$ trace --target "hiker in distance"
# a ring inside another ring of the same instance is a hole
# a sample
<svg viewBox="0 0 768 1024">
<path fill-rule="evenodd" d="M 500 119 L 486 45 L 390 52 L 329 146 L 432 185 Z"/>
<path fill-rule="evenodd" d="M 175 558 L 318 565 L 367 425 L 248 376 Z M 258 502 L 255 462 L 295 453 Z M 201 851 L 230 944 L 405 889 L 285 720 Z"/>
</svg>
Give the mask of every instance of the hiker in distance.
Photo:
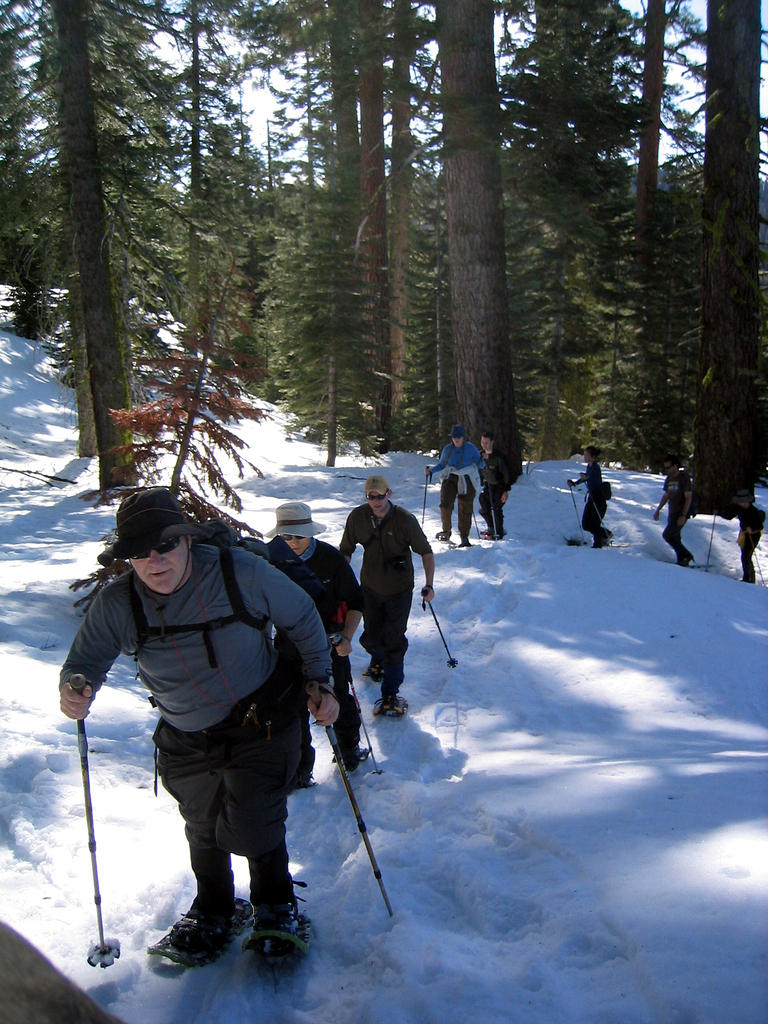
<svg viewBox="0 0 768 1024">
<path fill-rule="evenodd" d="M 483 484 L 479 499 L 480 512 L 488 527 L 482 535 L 484 539 L 501 540 L 505 534 L 503 523 L 503 507 L 508 498 L 510 483 L 510 474 L 507 462 L 504 456 L 495 446 L 495 436 L 490 430 L 484 430 L 481 436 L 481 451 L 483 462 L 481 473 Z"/>
<path fill-rule="evenodd" d="M 755 571 L 753 560 L 754 553 L 762 534 L 766 515 L 764 511 L 756 507 L 754 503 L 754 495 L 750 489 L 741 489 L 734 496 L 724 511 L 718 514 L 723 518 L 730 520 L 738 517 L 740 528 L 738 539 L 738 543 L 741 549 L 742 581 L 755 584 Z"/>
<path fill-rule="evenodd" d="M 609 542 L 613 534 L 603 526 L 603 520 L 608 506 L 603 491 L 602 473 L 598 459 L 601 451 L 593 445 L 589 445 L 584 450 L 583 456 L 587 465 L 586 470 L 581 472 L 576 480 L 567 480 L 568 486 L 572 488 L 584 482 L 586 486 L 585 502 L 581 525 L 584 531 L 591 533 L 593 537 L 593 548 L 601 548 Z"/>
<path fill-rule="evenodd" d="M 364 605 L 362 589 L 349 563 L 334 546 L 316 539 L 325 527 L 313 521 L 310 507 L 302 502 L 287 502 L 276 507 L 276 526 L 266 533 L 267 537 L 279 536 L 287 543 L 294 555 L 302 561 L 322 585 L 323 593 L 315 602 L 331 644 L 331 665 L 335 694 L 341 708 L 334 727 L 346 770 L 352 773 L 370 752 L 359 745 L 361 721 L 359 710 L 350 690 L 352 676 L 349 656 L 352 649 L 352 640 L 361 620 Z M 312 775 L 315 758 L 310 725 L 309 711 L 302 715 L 302 752 L 297 777 L 297 788 L 305 788 L 313 784 Z M 282 643 L 278 643 L 279 650 L 284 653 Z"/>
<path fill-rule="evenodd" d="M 460 537 L 460 547 L 470 547 L 469 535 L 472 524 L 474 498 L 481 486 L 479 470 L 483 465 L 483 456 L 473 443 L 466 441 L 466 431 L 462 424 L 452 426 L 450 443 L 443 448 L 438 463 L 431 467 L 425 467 L 425 474 L 431 480 L 434 474 L 441 473 L 440 508 L 442 528 L 436 539 L 449 542 L 452 530 L 452 515 L 454 506 L 458 496 L 458 526 Z"/>
<path fill-rule="evenodd" d="M 84 719 L 119 653 L 135 656 L 139 676 L 160 716 L 154 735 L 159 774 L 166 789 L 179 804 L 198 892 L 188 912 L 177 921 L 165 939 L 177 953 L 202 964 L 216 955 L 251 918 L 249 903 L 235 899 L 231 855 L 247 857 L 256 928 L 296 934 L 297 916 L 285 836 L 287 800 L 299 762 L 301 738 L 299 712 L 305 702 L 320 725 L 332 725 L 340 710 L 329 681 L 330 665 L 326 633 L 311 597 L 276 568 L 239 546 L 221 550 L 192 539 L 205 536 L 205 527 L 190 521 L 169 489 L 157 487 L 138 490 L 123 500 L 116 514 L 116 540 L 100 560 L 126 559 L 132 567 L 98 593 L 75 637 L 60 674 L 60 708 L 69 719 Z M 301 654 L 303 679 L 295 664 L 279 658 L 271 639 L 270 621 L 283 630 Z M 233 587 L 238 588 L 249 622 L 234 612 Z M 81 693 L 70 686 L 69 679 L 79 673 L 89 681 Z M 281 951 L 290 952 L 294 944 L 286 939 Z M 137 623 L 144 618 L 143 636 Z"/>
<path fill-rule="evenodd" d="M 663 488 L 663 496 L 653 515 L 653 520 L 658 522 L 662 508 L 668 503 L 668 522 L 662 534 L 663 538 L 675 551 L 677 564 L 686 567 L 695 559 L 693 555 L 682 543 L 681 534 L 687 520 L 693 497 L 693 487 L 690 475 L 680 464 L 679 456 L 667 453 L 663 461 L 663 468 L 666 475 Z"/>
<path fill-rule="evenodd" d="M 398 718 L 407 711 L 407 702 L 398 694 L 404 679 L 404 659 L 408 644 L 406 634 L 414 586 L 413 552 L 421 556 L 425 579 L 420 595 L 425 602 L 432 602 L 434 595 L 434 554 L 416 518 L 408 511 L 390 501 L 391 490 L 384 476 L 374 475 L 367 479 L 365 486 L 366 502 L 352 510 L 348 516 L 339 549 L 348 561 L 359 543 L 364 548 L 360 575 L 364 597 L 363 630 L 361 644 L 371 657 L 366 673 L 381 685 L 381 696 L 374 704 L 374 713 Z"/>
</svg>

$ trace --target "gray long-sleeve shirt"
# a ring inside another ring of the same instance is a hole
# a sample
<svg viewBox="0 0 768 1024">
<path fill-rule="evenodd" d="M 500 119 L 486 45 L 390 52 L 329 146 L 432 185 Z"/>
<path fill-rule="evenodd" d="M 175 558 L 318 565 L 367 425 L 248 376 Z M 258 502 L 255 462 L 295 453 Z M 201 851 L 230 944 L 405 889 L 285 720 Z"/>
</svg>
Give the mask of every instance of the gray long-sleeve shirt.
<svg viewBox="0 0 768 1024">
<path fill-rule="evenodd" d="M 147 638 L 137 656 L 139 677 L 152 695 L 164 719 L 185 732 L 207 728 L 222 720 L 240 699 L 260 688 L 275 668 L 277 657 L 273 647 L 269 622 L 263 631 L 237 621 L 210 632 L 217 664 L 212 668 L 201 631 Z M 331 668 L 327 636 L 311 597 L 267 561 L 236 547 L 232 551 L 235 572 L 247 611 L 255 615 L 264 615 L 287 634 L 301 655 L 305 679 L 326 678 Z M 74 640 L 60 674 L 61 687 L 76 673 L 82 673 L 97 691 L 120 653 L 133 655 L 137 645 L 137 631 L 130 603 L 130 575 L 125 573 L 104 589 L 93 602 Z M 184 585 L 171 595 L 155 594 L 134 576 L 134 582 L 150 627 L 200 623 L 232 614 L 215 547 L 195 544 L 191 550 L 191 575 Z"/>
</svg>

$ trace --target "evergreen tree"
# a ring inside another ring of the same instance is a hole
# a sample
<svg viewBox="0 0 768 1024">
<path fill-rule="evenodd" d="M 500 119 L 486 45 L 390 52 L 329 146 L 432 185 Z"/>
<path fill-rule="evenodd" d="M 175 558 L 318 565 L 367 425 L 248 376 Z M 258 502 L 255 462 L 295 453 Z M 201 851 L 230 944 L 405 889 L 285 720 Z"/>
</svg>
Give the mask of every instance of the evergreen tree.
<svg viewBox="0 0 768 1024">
<path fill-rule="evenodd" d="M 284 195 L 278 218 L 275 254 L 269 279 L 270 297 L 265 305 L 264 326 L 271 341 L 273 379 L 277 381 L 278 394 L 311 439 L 327 445 L 327 465 L 334 465 L 339 444 L 357 442 L 364 453 L 375 449 L 376 426 L 374 396 L 369 369 L 360 347 L 362 329 L 360 280 L 355 265 L 327 243 L 329 238 L 343 237 L 338 221 L 339 207 L 337 197 L 329 187 L 316 187 L 308 203 L 303 189 L 297 188 L 293 196 L 293 215 L 289 217 L 288 197 Z"/>
<path fill-rule="evenodd" d="M 505 39 L 502 84 L 507 187 L 519 219 L 515 235 L 524 245 L 510 266 L 514 323 L 520 306 L 527 338 L 525 348 L 516 350 L 516 370 L 525 380 L 523 421 L 536 427 L 538 438 L 528 436 L 529 445 L 537 445 L 539 458 L 562 458 L 583 445 L 599 395 L 610 375 L 611 358 L 603 365 L 593 357 L 605 349 L 616 351 L 614 328 L 621 303 L 615 294 L 626 268 L 626 214 L 631 202 L 630 175 L 626 157 L 639 111 L 633 96 L 636 60 L 629 15 L 617 2 L 560 3 L 553 0 L 519 4 L 515 11 L 515 31 Z M 610 296 L 606 296 L 604 285 L 606 266 L 611 276 Z"/>
<path fill-rule="evenodd" d="M 387 451 L 390 444 L 390 423 L 392 408 L 392 374 L 389 313 L 389 273 L 384 138 L 384 33 L 382 0 L 359 0 L 361 31 L 359 83 L 360 107 L 360 143 L 362 203 L 359 241 L 365 284 L 365 333 L 370 351 L 372 375 L 376 385 L 375 408 L 380 450 Z"/>
<path fill-rule="evenodd" d="M 402 402 L 394 418 L 393 433 L 407 449 L 428 450 L 442 447 L 452 424 L 458 419 L 451 331 L 447 236 L 443 185 L 438 160 L 430 164 L 422 160 L 414 172 L 411 192 L 408 263 L 409 298 L 408 307 L 408 343 L 405 355 L 404 390 Z"/>
</svg>

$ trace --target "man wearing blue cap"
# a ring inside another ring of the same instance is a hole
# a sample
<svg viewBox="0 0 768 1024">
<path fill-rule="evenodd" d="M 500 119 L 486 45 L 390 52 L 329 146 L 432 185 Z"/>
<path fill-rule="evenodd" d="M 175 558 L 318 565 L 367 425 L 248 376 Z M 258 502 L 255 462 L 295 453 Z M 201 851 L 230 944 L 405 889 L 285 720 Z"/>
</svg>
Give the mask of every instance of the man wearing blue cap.
<svg viewBox="0 0 768 1024">
<path fill-rule="evenodd" d="M 459 547 L 470 547 L 469 536 L 472 523 L 474 498 L 481 486 L 479 469 L 483 466 L 483 456 L 476 446 L 466 440 L 466 432 L 463 425 L 455 424 L 451 431 L 451 443 L 445 446 L 437 464 L 432 467 L 425 467 L 425 474 L 431 479 L 435 473 L 441 473 L 440 511 L 442 530 L 437 535 L 437 540 L 446 541 L 450 540 L 453 508 L 458 496 L 458 527 L 461 540 Z"/>
</svg>

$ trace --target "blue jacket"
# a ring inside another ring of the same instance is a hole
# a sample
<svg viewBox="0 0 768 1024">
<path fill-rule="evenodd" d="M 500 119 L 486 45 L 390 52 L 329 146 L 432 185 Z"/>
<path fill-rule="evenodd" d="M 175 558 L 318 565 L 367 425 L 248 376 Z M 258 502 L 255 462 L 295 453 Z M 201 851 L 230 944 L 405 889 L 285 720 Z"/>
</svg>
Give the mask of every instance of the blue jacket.
<svg viewBox="0 0 768 1024">
<path fill-rule="evenodd" d="M 452 442 L 445 446 L 441 453 L 439 462 L 434 466 L 430 468 L 430 472 L 434 474 L 446 469 L 464 469 L 474 464 L 479 468 L 483 467 L 484 461 L 481 453 L 473 443 L 465 441 L 463 445 L 457 447 Z"/>
</svg>

